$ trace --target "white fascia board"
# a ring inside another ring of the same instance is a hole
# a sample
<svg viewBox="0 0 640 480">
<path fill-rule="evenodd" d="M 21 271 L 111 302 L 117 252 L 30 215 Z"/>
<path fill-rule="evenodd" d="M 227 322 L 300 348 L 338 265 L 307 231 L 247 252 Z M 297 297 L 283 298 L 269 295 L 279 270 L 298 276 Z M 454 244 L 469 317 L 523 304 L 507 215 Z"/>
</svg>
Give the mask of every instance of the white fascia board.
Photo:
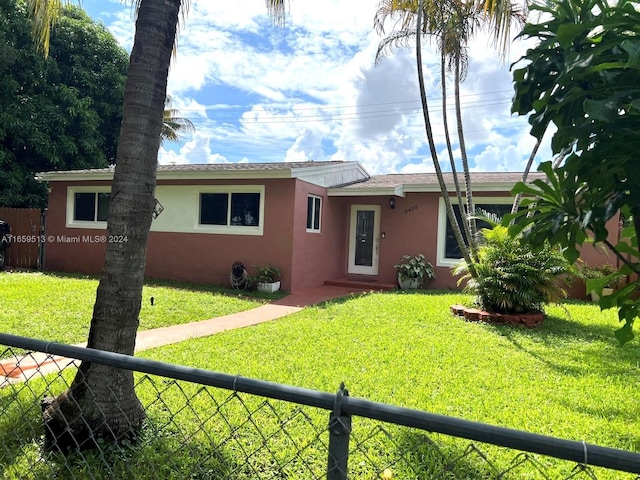
<svg viewBox="0 0 640 480">
<path fill-rule="evenodd" d="M 346 162 L 338 164 L 333 163 L 329 165 L 302 167 L 291 169 L 292 176 L 306 182 L 323 187 L 328 188 L 340 185 L 350 184 L 359 181 L 367 180 L 371 177 L 366 170 L 357 162 Z"/>
<path fill-rule="evenodd" d="M 67 171 L 63 172 L 45 172 L 36 174 L 35 178 L 38 182 L 69 181 L 111 181 L 113 178 L 113 172 L 72 172 Z"/>
<path fill-rule="evenodd" d="M 327 190 L 328 197 L 350 197 L 373 196 L 392 196 L 405 197 L 405 191 L 401 185 L 393 187 L 363 188 L 351 187 L 353 188 L 331 188 Z"/>
</svg>

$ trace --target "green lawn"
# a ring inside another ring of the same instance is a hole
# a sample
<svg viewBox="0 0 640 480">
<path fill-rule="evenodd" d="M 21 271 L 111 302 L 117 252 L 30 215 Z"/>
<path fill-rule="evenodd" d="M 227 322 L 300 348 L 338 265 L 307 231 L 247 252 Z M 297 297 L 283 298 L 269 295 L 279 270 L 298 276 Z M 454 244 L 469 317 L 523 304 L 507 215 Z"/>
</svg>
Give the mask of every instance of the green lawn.
<svg viewBox="0 0 640 480">
<path fill-rule="evenodd" d="M 6 272 L 0 274 L 0 332 L 71 344 L 84 342 L 87 338 L 98 281 L 90 277 L 34 272 Z M 144 330 L 207 319 L 255 308 L 266 301 L 262 299 L 249 299 L 220 288 L 165 282 L 147 282 L 143 291 L 143 299 L 140 317 L 140 329 Z M 154 306 L 150 304 L 154 297 Z"/>
<path fill-rule="evenodd" d="M 640 351 L 637 339 L 621 348 L 612 335 L 618 325 L 614 312 L 600 312 L 598 306 L 578 303 L 548 308 L 548 317 L 543 326 L 533 330 L 466 322 L 450 315 L 447 310 L 450 304 L 469 302 L 468 296 L 454 294 L 423 294 L 377 293 L 363 297 L 311 308 L 277 321 L 144 352 L 144 358 L 168 359 L 181 364 L 326 391 L 335 391 L 342 380 L 354 396 L 502 426 L 629 450 L 640 451 L 640 416 L 638 382 L 640 371 Z M 505 465 L 514 457 L 513 452 L 488 449 Z M 623 478 L 603 472 L 597 478 Z M 360 427 L 361 436 L 372 426 Z"/>
<path fill-rule="evenodd" d="M 142 357 L 308 388 L 334 392 L 343 380 L 352 396 L 569 439 L 640 452 L 640 394 L 637 387 L 640 370 L 640 343 L 637 339 L 620 348 L 612 333 L 619 325 L 614 311 L 601 312 L 596 305 L 572 302 L 547 308 L 547 321 L 535 330 L 466 322 L 449 314 L 449 305 L 470 302 L 468 295 L 432 292 L 388 292 L 328 302 L 275 321 L 143 352 Z M 295 415 L 296 407 L 275 401 L 264 407 L 263 399 L 211 389 L 204 391 L 197 386 L 180 384 L 180 388 L 159 378 L 154 384 L 144 380 L 137 392 L 148 410 L 151 440 L 122 460 L 122 471 L 140 478 L 182 478 L 174 472 L 216 472 L 192 478 L 284 478 L 272 458 L 283 464 L 297 455 L 299 446 L 310 444 L 301 456 L 314 460 L 320 471 L 326 464 L 326 451 L 318 442 L 318 432 L 326 428 L 328 413 L 305 407 L 303 416 Z M 445 459 L 428 448 L 422 433 L 400 428 L 354 418 L 352 447 L 358 445 L 349 465 L 351 478 L 380 478 L 379 472 L 389 464 L 396 478 L 492 478 L 490 470 L 478 455 L 472 455 L 446 474 L 434 474 L 442 464 L 461 454 L 470 442 L 429 434 L 445 454 Z M 88 306 L 70 298 L 53 304 L 40 300 L 60 278 L 36 274 L 31 278 L 39 295 L 13 293 L 12 310 L 48 318 L 78 318 L 87 323 L 96 281 L 64 278 L 65 283 L 84 293 Z M 184 317 L 184 311 L 196 312 L 205 297 L 215 303 L 218 296 L 195 290 L 193 302 L 169 301 L 171 294 L 188 296 L 185 290 L 146 286 L 143 313 L 171 321 Z M 480 448 L 501 470 L 507 467 L 517 452 L 481 444 Z M 537 457 L 552 478 L 567 477 L 574 465 Z M 310 473 L 295 462 L 283 467 L 289 478 L 309 478 Z M 503 478 L 541 478 L 526 464 Z M 211 444 L 225 438 L 232 439 L 217 448 L 227 466 L 210 457 Z M 635 478 L 630 475 L 598 470 L 598 479 Z M 235 462 L 252 464 L 253 470 L 241 469 L 232 476 L 226 469 Z M 11 283 L 0 275 L 0 305 L 6 304 L 5 287 Z M 150 294 L 158 299 L 155 307 L 146 304 Z M 70 294 L 67 290 L 57 285 L 58 297 Z M 12 461 L 15 466 L 26 459 L 25 454 Z M 259 409 L 248 422 L 247 410 Z M 206 306 L 202 318 L 214 316 Z M 191 398 L 190 408 L 184 408 L 185 398 Z M 286 423 L 287 435 L 277 434 Z M 0 316 L 2 329 L 9 320 Z M 407 461 L 392 465 L 400 456 Z M 50 310 L 64 309 L 62 316 Z M 245 424 L 237 431 L 231 426 Z M 96 474 L 91 478 L 110 478 Z"/>
</svg>

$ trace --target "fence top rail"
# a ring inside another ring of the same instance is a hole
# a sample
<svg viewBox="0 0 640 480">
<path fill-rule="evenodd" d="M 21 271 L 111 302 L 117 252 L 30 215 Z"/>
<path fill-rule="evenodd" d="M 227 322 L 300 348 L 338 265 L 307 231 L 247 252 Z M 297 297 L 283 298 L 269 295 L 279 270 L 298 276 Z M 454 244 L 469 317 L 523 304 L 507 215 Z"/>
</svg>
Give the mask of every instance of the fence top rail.
<svg viewBox="0 0 640 480">
<path fill-rule="evenodd" d="M 491 444 L 523 451 L 545 455 L 576 462 L 581 464 L 598 466 L 640 474 L 640 453 L 599 446 L 580 441 L 569 440 L 471 421 L 342 395 L 339 391 L 342 415 L 357 416 Z M 318 408 L 331 411 L 336 403 L 336 394 L 239 376 L 134 357 L 126 355 L 0 333 L 0 345 L 26 349 L 148 374 L 156 375 L 200 384 Z"/>
</svg>

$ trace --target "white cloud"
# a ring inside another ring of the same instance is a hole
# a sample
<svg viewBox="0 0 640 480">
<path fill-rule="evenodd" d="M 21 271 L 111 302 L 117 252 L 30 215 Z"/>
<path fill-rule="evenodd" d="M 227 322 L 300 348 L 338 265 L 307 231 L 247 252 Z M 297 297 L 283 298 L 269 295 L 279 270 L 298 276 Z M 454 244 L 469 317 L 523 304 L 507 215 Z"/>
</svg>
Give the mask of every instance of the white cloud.
<svg viewBox="0 0 640 480">
<path fill-rule="evenodd" d="M 227 2 L 193 2 L 184 27 L 180 33 L 177 56 L 170 71 L 169 88 L 176 109 L 194 122 L 197 130 L 180 145 L 164 145 L 159 154 L 160 162 L 203 163 L 214 161 L 276 161 L 325 158 L 360 161 L 372 173 L 434 171 L 428 150 L 419 99 L 414 52 L 412 48 L 399 49 L 374 67 L 374 56 L 380 39 L 373 29 L 373 18 L 378 3 L 367 0 L 311 2 L 295 0 L 290 3 L 284 30 L 271 25 L 263 0 L 244 0 L 241 7 Z M 502 64 L 483 38 L 471 44 L 469 74 L 461 90 L 466 143 L 472 165 L 477 170 L 512 170 L 525 162 L 532 145 L 525 119 L 510 115 L 510 105 L 513 89 L 508 64 L 524 52 L 523 42 L 512 45 L 510 60 Z M 425 75 L 437 150 L 446 154 L 441 115 L 438 58 L 426 43 L 423 48 Z M 104 21 L 125 47 L 132 42 L 133 23 L 129 7 L 103 14 Z M 459 146 L 454 134 L 453 147 L 458 150 Z M 101 3 L 98 10 L 109 10 Z"/>
</svg>

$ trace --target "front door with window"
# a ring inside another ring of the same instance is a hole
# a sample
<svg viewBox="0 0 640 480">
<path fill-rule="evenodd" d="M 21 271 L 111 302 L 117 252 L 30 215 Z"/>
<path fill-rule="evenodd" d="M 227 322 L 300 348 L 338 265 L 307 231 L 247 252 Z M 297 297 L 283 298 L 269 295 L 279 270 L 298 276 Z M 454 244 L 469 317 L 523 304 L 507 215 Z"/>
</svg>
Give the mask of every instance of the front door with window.
<svg viewBox="0 0 640 480">
<path fill-rule="evenodd" d="M 350 219 L 349 256 L 348 273 L 356 274 L 377 275 L 378 271 L 379 240 L 380 220 L 380 205 L 352 205 Z"/>
</svg>

